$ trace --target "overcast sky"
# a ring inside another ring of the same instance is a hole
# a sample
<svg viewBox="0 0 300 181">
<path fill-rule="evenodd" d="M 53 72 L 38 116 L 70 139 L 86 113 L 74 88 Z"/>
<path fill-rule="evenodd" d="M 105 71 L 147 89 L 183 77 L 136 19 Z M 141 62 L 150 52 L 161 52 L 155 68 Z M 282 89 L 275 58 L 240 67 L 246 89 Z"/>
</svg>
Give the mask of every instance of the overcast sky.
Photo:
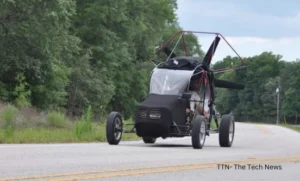
<svg viewBox="0 0 300 181">
<path fill-rule="evenodd" d="M 277 54 L 281 54 L 286 61 L 296 60 L 296 58 L 300 58 L 300 0 L 294 0 L 277 1 L 265 0 L 214 0 L 213 2 L 210 0 L 178 0 L 178 17 L 181 27 L 186 30 L 205 31 L 209 31 L 218 32 L 222 34 L 242 57 L 257 55 L 264 51 L 271 51 Z M 219 60 L 228 55 L 236 55 L 225 42 L 221 40 L 213 62 Z M 199 42 L 202 46 L 203 50 L 207 50 L 214 37 L 213 35 L 201 35 L 199 37 Z"/>
</svg>

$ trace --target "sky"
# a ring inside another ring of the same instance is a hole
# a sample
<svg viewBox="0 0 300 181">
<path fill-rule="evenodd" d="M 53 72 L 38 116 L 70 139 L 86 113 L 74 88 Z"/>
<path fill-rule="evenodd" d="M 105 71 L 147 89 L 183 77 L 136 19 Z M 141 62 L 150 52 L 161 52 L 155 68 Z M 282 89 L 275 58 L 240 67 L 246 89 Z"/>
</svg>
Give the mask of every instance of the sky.
<svg viewBox="0 0 300 181">
<path fill-rule="evenodd" d="M 221 33 L 225 38 L 233 47 L 241 57 L 247 57 L 257 55 L 265 51 L 271 51 L 275 54 L 279 54 L 283 56 L 282 60 L 289 61 L 293 61 L 300 57 L 300 0 L 273 1 L 269 0 L 210 0 L 177 0 L 178 6 L 177 14 L 179 22 L 182 28 L 186 30 L 217 32 Z M 236 56 L 233 50 L 222 39 L 215 54 L 213 62 L 220 60 L 229 55 Z M 209 35 L 199 34 L 198 40 L 205 52 L 213 41 L 214 35 Z"/>
</svg>

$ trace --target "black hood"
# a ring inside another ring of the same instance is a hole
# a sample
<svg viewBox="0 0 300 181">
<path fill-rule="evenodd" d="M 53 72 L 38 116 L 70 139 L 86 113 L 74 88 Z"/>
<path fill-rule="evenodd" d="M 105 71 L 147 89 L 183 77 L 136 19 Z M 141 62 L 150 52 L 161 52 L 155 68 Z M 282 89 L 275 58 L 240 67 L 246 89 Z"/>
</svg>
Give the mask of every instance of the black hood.
<svg viewBox="0 0 300 181">
<path fill-rule="evenodd" d="M 202 64 L 202 67 L 206 67 L 208 66 L 204 65 L 202 60 L 197 59 L 193 57 L 187 56 L 178 56 L 169 59 L 158 67 L 159 68 L 171 69 L 178 70 L 194 70 L 197 66 Z"/>
</svg>

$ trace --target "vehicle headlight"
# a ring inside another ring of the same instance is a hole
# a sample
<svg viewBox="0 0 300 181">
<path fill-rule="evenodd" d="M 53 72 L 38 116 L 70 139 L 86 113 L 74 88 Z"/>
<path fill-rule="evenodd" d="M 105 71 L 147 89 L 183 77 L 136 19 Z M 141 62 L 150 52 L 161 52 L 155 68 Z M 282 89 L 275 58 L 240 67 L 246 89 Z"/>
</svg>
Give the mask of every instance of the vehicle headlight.
<svg viewBox="0 0 300 181">
<path fill-rule="evenodd" d="M 151 111 L 149 114 L 149 118 L 152 119 L 160 119 L 161 117 L 161 113 L 158 111 Z"/>
</svg>

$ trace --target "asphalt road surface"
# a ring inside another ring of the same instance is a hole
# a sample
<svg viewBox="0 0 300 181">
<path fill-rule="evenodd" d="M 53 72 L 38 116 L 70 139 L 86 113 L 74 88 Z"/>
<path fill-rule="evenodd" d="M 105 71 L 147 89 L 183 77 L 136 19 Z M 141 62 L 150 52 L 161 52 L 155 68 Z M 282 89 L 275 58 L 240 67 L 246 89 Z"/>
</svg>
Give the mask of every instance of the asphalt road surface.
<svg viewBox="0 0 300 181">
<path fill-rule="evenodd" d="M 36 144 L 14 145 L 0 145 L 0 180 L 102 180 L 106 181 L 110 180 L 119 181 L 133 180 L 140 181 L 178 181 L 197 181 L 201 180 L 210 181 L 223 181 L 227 180 L 236 181 L 278 181 L 289 180 L 300 181 L 300 133 L 288 129 L 277 126 L 236 123 L 236 132 L 233 146 L 230 148 L 223 148 L 219 147 L 217 134 L 212 135 L 206 139 L 205 147 L 199 150 L 193 149 L 191 145 L 191 137 L 173 139 L 159 140 L 154 145 L 147 145 L 140 141 L 128 142 L 122 141 L 118 146 L 111 146 L 106 143 L 76 144 Z"/>
</svg>

